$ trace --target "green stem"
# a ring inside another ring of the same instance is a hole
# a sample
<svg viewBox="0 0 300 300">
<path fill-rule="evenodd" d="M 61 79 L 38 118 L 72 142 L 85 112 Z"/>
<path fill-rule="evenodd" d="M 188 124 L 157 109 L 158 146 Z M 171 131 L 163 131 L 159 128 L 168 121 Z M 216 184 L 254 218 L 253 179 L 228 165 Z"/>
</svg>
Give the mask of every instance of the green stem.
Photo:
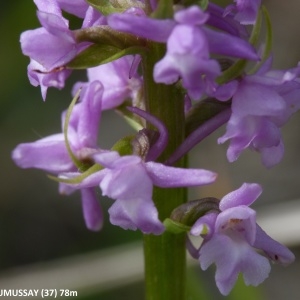
<svg viewBox="0 0 300 300">
<path fill-rule="evenodd" d="M 166 232 L 159 236 L 146 235 L 144 237 L 145 274 L 146 288 L 146 300 L 181 300 L 185 299 L 185 273 L 186 268 L 185 245 L 185 234 L 174 234 Z M 180 94 L 174 85 L 170 85 L 158 84 L 153 81 L 153 68 L 156 62 L 160 60 L 165 52 L 164 46 L 157 44 L 151 44 L 149 53 L 143 59 L 143 69 L 145 88 L 146 110 L 157 117 L 164 122 L 168 130 L 169 136 L 169 142 L 163 154 L 159 157 L 159 161 L 163 161 L 167 159 L 181 143 L 184 138 L 184 103 Z M 156 206 L 159 212 L 159 216 L 161 221 L 170 216 L 173 209 L 186 201 L 186 189 L 182 188 L 170 189 L 154 188 L 153 199 Z M 186 161 L 183 159 L 176 163 L 176 166 L 184 167 Z"/>
</svg>

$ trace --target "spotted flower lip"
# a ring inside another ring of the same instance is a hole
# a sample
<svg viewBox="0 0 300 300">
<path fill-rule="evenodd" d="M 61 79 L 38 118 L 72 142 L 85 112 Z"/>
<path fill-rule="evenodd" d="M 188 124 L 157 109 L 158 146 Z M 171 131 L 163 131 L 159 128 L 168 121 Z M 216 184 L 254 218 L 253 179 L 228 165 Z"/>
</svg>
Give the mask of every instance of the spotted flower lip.
<svg viewBox="0 0 300 300">
<path fill-rule="evenodd" d="M 252 285 L 256 286 L 266 279 L 270 271 L 270 265 L 268 259 L 283 264 L 288 264 L 293 262 L 295 258 L 292 252 L 282 245 L 274 240 L 263 231 L 256 222 L 256 212 L 248 207 L 261 195 L 262 189 L 260 185 L 253 183 L 244 183 L 240 188 L 224 196 L 219 203 L 220 213 L 215 212 L 205 215 L 197 220 L 190 231 L 192 235 L 202 235 L 204 240 L 198 251 L 198 256 L 201 268 L 205 271 L 211 264 L 215 263 L 217 267 L 215 277 L 217 286 L 223 295 L 228 295 L 234 284 L 237 279 L 239 273 L 243 274 L 246 285 Z M 256 250 L 261 250 L 265 253 L 266 257 L 259 254 Z M 202 234 L 204 227 L 207 228 L 206 234 Z M 191 252 L 195 257 L 195 250 Z"/>
</svg>

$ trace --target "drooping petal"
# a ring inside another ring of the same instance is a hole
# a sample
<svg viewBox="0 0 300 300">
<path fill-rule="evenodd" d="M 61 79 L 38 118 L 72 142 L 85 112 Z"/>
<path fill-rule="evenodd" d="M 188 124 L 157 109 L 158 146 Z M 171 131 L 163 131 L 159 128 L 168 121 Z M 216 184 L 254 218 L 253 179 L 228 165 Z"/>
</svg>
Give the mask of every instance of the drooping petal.
<svg viewBox="0 0 300 300">
<path fill-rule="evenodd" d="M 97 231 L 101 229 L 103 224 L 103 215 L 102 210 L 97 198 L 95 190 L 92 188 L 88 188 L 86 189 L 81 189 L 82 205 L 84 219 L 86 224 L 87 228 L 93 231 Z"/>
<path fill-rule="evenodd" d="M 164 230 L 163 224 L 159 221 L 158 217 L 158 213 L 156 208 L 151 198 L 144 197 L 142 198 L 133 198 L 124 200 L 118 198 L 108 211 L 110 215 L 110 222 L 115 225 L 119 226 L 126 229 L 136 230 L 138 227 L 143 233 L 148 234 L 152 233 L 157 235 L 162 233 Z"/>
<path fill-rule="evenodd" d="M 261 153 L 261 160 L 263 164 L 266 168 L 270 168 L 274 166 L 279 163 L 282 159 L 284 154 L 284 145 L 282 141 L 280 141 L 279 145 L 271 147 L 261 149 L 260 151 Z"/>
<path fill-rule="evenodd" d="M 247 281 L 247 284 L 257 285 L 267 278 L 270 270 L 270 266 L 267 259 L 261 256 L 254 251 L 251 246 L 241 239 L 232 239 L 228 236 L 219 234 L 213 236 L 210 240 L 203 244 L 200 250 L 200 264 L 202 269 L 205 270 L 213 263 L 215 263 L 217 268 L 215 277 L 217 286 L 223 295 L 228 295 L 234 284 L 237 279 L 239 273 L 243 272 Z M 251 266 L 249 266 L 249 261 L 251 261 Z"/>
<path fill-rule="evenodd" d="M 259 184 L 253 183 L 244 183 L 240 188 L 236 190 L 231 192 L 223 197 L 220 202 L 219 206 L 221 211 L 224 211 L 230 208 L 231 208 L 242 205 L 250 206 L 260 195 L 262 192 L 262 188 Z"/>
<path fill-rule="evenodd" d="M 46 70 L 42 65 L 37 62 L 33 60 L 32 59 L 30 63 L 28 66 L 28 77 L 30 82 L 33 86 L 37 86 L 40 85 L 41 89 L 41 93 L 44 101 L 45 101 L 47 93 L 47 89 L 50 87 L 54 87 L 58 89 L 62 89 L 65 85 L 65 83 L 66 79 L 70 76 L 71 72 L 71 70 L 63 69 L 56 69 L 49 71 Z"/>
<path fill-rule="evenodd" d="M 199 186 L 208 184 L 214 182 L 217 176 L 217 174 L 213 172 L 207 170 L 199 169 L 188 169 L 166 166 L 160 163 L 152 162 L 146 162 L 145 166 L 150 177 L 154 185 L 161 187 L 174 187 L 195 186 Z"/>
</svg>

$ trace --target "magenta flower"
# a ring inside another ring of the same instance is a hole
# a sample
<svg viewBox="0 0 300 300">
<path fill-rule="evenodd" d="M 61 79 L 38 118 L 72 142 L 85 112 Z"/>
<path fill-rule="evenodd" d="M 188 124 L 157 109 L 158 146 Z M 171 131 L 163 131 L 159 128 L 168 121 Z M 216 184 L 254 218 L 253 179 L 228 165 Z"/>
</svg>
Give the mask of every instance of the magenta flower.
<svg viewBox="0 0 300 300">
<path fill-rule="evenodd" d="M 71 187 L 80 189 L 93 187 L 99 185 L 103 194 L 116 200 L 109 210 L 111 223 L 126 229 L 134 230 L 139 229 L 144 233 L 160 234 L 164 231 L 164 227 L 158 217 L 158 213 L 152 199 L 153 185 L 165 188 L 203 185 L 211 183 L 215 180 L 216 174 L 210 171 L 204 170 L 175 168 L 166 166 L 160 163 L 152 162 L 145 162 L 137 155 L 121 156 L 116 152 L 112 151 L 101 151 L 93 156 L 94 161 L 104 167 L 104 169 L 93 174 L 84 179 L 81 183 L 72 185 Z M 61 178 L 68 179 L 80 175 L 80 173 L 66 173 L 61 175 Z"/>
<path fill-rule="evenodd" d="M 82 102 L 76 104 L 71 115 L 68 130 L 68 139 L 72 152 L 78 160 L 83 162 L 91 161 L 90 154 L 98 150 L 97 143 L 98 128 L 100 120 L 101 112 L 102 86 L 96 82 L 91 84 L 86 92 L 86 96 Z M 66 142 L 63 133 L 59 133 L 41 139 L 31 143 L 24 143 L 19 145 L 13 150 L 12 157 L 15 163 L 22 168 L 35 168 L 44 170 L 53 174 L 57 175 L 63 172 L 75 172 L 77 168 L 70 156 L 66 147 Z M 92 230 L 100 230 L 103 220 L 102 213 L 93 187 L 90 189 L 81 189 L 83 212 L 87 227 Z M 65 185 L 61 184 L 59 188 L 62 194 L 71 194 L 75 189 L 69 186 L 67 190 Z M 64 125 L 65 114 L 63 112 L 62 122 Z"/>
<path fill-rule="evenodd" d="M 278 263 L 284 264 L 288 264 L 294 261 L 294 255 L 285 247 L 268 236 L 256 223 L 256 215 L 255 211 L 248 207 L 258 198 L 262 191 L 260 185 L 245 183 L 238 189 L 228 194 L 222 198 L 219 205 L 221 213 L 211 213 L 200 218 L 194 225 L 191 230 L 191 234 L 198 236 L 202 233 L 204 240 L 198 252 L 201 269 L 206 270 L 211 264 L 216 263 L 216 271 L 215 278 L 217 286 L 223 295 L 228 295 L 237 279 L 239 273 L 242 273 L 246 285 L 252 285 L 256 286 L 266 279 L 270 271 L 270 264 L 267 258 L 258 253 L 257 250 L 262 250 L 268 258 Z M 208 234 L 203 234 L 205 227 Z"/>
</svg>

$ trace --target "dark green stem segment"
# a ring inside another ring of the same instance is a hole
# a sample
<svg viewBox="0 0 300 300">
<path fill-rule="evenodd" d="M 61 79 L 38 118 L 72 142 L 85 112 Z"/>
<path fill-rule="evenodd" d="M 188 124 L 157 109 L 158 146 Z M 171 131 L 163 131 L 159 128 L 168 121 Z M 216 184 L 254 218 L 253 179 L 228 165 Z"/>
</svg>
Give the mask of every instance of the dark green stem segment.
<svg viewBox="0 0 300 300">
<path fill-rule="evenodd" d="M 144 235 L 145 278 L 146 286 L 146 300 L 181 300 L 185 299 L 185 277 L 186 267 L 185 244 L 185 234 L 175 234 L 166 232 L 159 236 L 149 235 Z M 166 160 L 184 140 L 184 102 L 181 95 L 174 85 L 156 84 L 153 79 L 153 68 L 156 62 L 160 60 L 165 52 L 164 46 L 160 44 L 149 44 L 150 51 L 143 58 L 143 71 L 145 84 L 144 88 L 146 103 L 146 110 L 157 117 L 164 122 L 168 130 L 169 136 L 169 141 L 167 147 L 158 160 L 162 162 Z M 154 187 L 153 200 L 158 210 L 161 221 L 170 216 L 173 209 L 185 202 L 187 193 L 185 188 L 165 189 Z M 176 162 L 176 166 L 181 167 L 185 167 L 185 159 Z"/>
</svg>

